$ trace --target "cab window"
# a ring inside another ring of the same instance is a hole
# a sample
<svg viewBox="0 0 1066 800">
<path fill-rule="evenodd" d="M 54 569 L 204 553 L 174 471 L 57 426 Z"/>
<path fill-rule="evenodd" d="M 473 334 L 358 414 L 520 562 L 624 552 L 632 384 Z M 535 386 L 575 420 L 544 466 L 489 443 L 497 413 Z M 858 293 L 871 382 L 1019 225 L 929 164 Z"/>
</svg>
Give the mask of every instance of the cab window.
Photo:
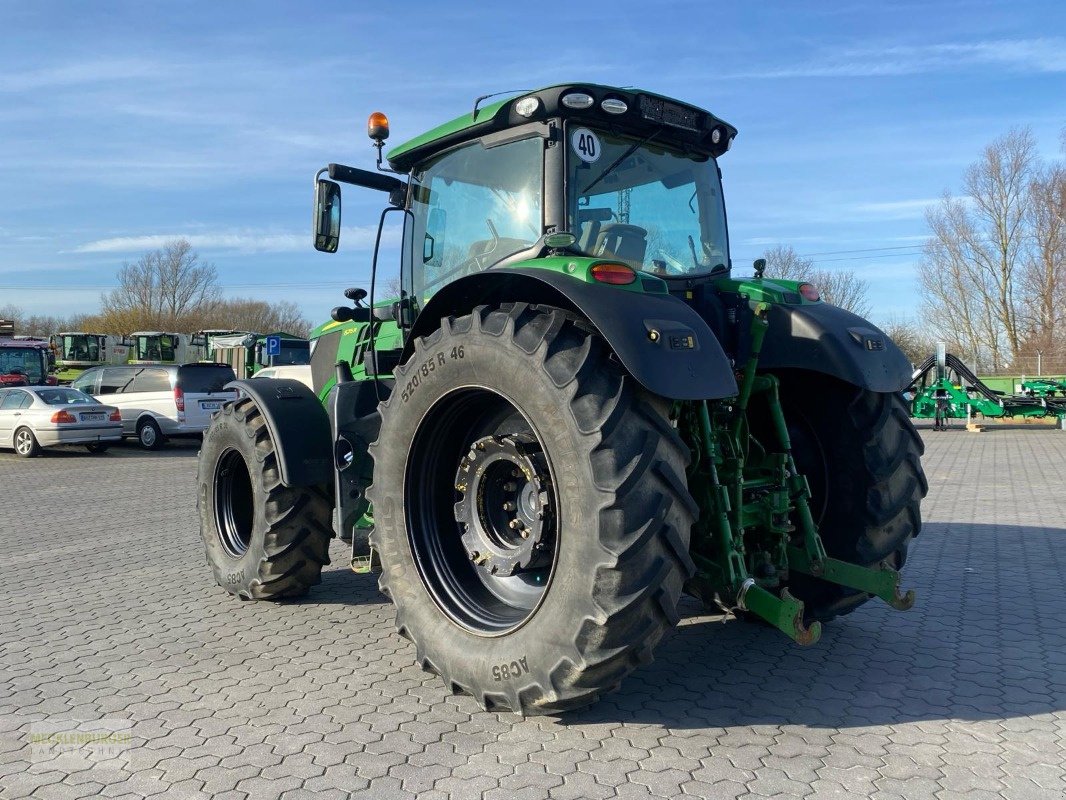
<svg viewBox="0 0 1066 800">
<path fill-rule="evenodd" d="M 416 299 L 423 301 L 445 284 L 464 275 L 486 269 L 506 257 L 531 246 L 542 236 L 543 156 L 543 138 L 535 136 L 491 147 L 475 142 L 450 151 L 428 162 L 413 173 L 410 208 L 413 220 L 409 226 L 405 258 L 411 260 L 410 271 Z"/>
</svg>

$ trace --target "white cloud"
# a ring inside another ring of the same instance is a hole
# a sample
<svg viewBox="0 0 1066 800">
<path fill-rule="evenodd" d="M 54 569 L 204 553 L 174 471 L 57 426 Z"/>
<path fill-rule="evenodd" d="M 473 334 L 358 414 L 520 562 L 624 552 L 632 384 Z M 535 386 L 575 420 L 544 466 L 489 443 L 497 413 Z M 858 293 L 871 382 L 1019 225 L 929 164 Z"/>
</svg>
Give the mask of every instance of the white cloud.
<svg viewBox="0 0 1066 800">
<path fill-rule="evenodd" d="M 139 59 L 101 59 L 78 63 L 74 62 L 55 67 L 0 74 L 0 92 L 21 92 L 72 87 L 106 82 L 136 80 L 164 75 L 172 70 L 164 65 Z"/>
<path fill-rule="evenodd" d="M 71 253 L 135 253 L 161 248 L 174 239 L 185 238 L 194 248 L 206 250 L 231 250 L 260 253 L 298 252 L 311 250 L 312 246 L 310 231 L 298 233 L 241 230 L 209 233 L 186 233 L 180 232 L 114 237 L 87 242 L 74 248 Z M 342 229 L 341 242 L 343 247 L 363 250 L 372 249 L 377 232 L 376 226 L 356 226 Z M 399 241 L 399 231 L 387 228 L 382 237 L 382 245 L 396 245 Z"/>
<path fill-rule="evenodd" d="M 738 74 L 732 77 L 767 78 L 832 77 L 870 77 L 907 75 L 943 71 L 956 71 L 973 66 L 993 66 L 1013 72 L 1040 73 L 1066 73 L 1066 39 L 1059 37 L 1048 38 L 991 40 L 963 43 L 941 43 L 922 45 L 903 45 L 880 47 L 846 48 L 802 62 L 778 68 Z"/>
</svg>

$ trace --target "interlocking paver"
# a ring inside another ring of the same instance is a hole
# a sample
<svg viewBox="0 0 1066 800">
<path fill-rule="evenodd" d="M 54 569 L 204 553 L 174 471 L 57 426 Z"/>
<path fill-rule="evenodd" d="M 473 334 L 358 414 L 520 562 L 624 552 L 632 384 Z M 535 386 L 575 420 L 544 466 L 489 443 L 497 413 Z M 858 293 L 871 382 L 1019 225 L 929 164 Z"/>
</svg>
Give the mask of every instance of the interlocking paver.
<svg viewBox="0 0 1066 800">
<path fill-rule="evenodd" d="M 0 520 L 6 570 L 0 590 L 0 798 L 306 798 L 528 798 L 747 797 L 1011 800 L 1066 797 L 1066 599 L 1060 591 L 1066 568 L 1066 433 L 1031 427 L 980 434 L 923 432 L 931 491 L 923 509 L 926 525 L 909 558 L 904 581 L 920 593 L 917 607 L 904 615 L 873 603 L 826 627 L 821 644 L 803 650 L 760 626 L 705 615 L 691 602 L 677 631 L 658 648 L 656 659 L 598 705 L 562 718 L 529 718 L 482 712 L 415 667 L 411 645 L 392 631 L 392 611 L 371 578 L 346 571 L 344 548 L 336 542 L 322 584 L 304 598 L 280 604 L 240 603 L 212 585 L 199 542 L 195 508 L 195 445 L 173 445 L 154 455 L 119 446 L 100 458 L 60 451 L 28 462 L 0 452 L 0 494 L 20 514 Z M 123 751 L 106 760 L 44 757 L 29 741 L 35 725 L 121 721 L 130 737 Z M 57 526 L 56 509 L 73 509 L 74 524 Z"/>
</svg>

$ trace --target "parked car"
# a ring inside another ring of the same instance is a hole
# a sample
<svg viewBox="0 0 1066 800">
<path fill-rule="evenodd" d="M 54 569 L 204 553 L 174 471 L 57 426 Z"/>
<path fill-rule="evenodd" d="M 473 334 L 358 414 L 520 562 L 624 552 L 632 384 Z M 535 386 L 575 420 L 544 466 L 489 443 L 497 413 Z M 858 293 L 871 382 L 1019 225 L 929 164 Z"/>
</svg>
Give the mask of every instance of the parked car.
<svg viewBox="0 0 1066 800">
<path fill-rule="evenodd" d="M 212 414 L 220 409 L 223 403 L 236 398 L 236 391 L 224 389 L 225 385 L 236 378 L 230 365 L 208 363 L 193 363 L 181 365 L 146 364 L 94 367 L 87 370 L 73 382 L 72 386 L 118 408 L 121 414 L 124 436 L 135 436 L 145 449 L 154 450 L 163 445 L 168 438 L 198 436 L 208 427 Z"/>
<path fill-rule="evenodd" d="M 252 378 L 286 378 L 300 381 L 308 387 L 314 390 L 311 369 L 310 365 L 284 365 L 261 368 Z"/>
<path fill-rule="evenodd" d="M 69 387 L 41 386 L 0 388 L 0 447 L 13 448 L 18 455 L 26 458 L 36 456 L 42 447 L 83 444 L 93 453 L 104 452 L 110 443 L 120 441 L 122 434 L 122 424 L 119 410 L 114 406 L 102 404 L 89 395 Z"/>
</svg>

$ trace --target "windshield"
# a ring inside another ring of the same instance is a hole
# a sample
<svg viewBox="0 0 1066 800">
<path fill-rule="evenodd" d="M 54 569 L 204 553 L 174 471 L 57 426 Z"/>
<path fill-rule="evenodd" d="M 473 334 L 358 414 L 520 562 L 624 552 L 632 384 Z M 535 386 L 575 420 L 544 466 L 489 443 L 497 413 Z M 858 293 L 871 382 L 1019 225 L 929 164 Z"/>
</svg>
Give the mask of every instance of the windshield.
<svg viewBox="0 0 1066 800">
<path fill-rule="evenodd" d="M 412 222 L 407 227 L 407 245 L 404 249 L 405 258 L 414 262 L 409 267 L 416 299 L 425 300 L 441 286 L 464 275 L 486 269 L 507 256 L 531 247 L 542 235 L 543 140 L 537 136 L 487 148 L 478 142 L 460 147 L 430 161 L 413 172 L 410 207 Z"/>
<path fill-rule="evenodd" d="M 309 342 L 297 342 L 290 344 L 283 341 L 281 347 L 279 354 L 271 357 L 272 365 L 306 365 L 310 363 Z"/>
<path fill-rule="evenodd" d="M 24 375 L 30 385 L 43 383 L 45 378 L 45 365 L 44 350 L 36 348 L 0 347 L 0 374 L 19 374 Z"/>
<path fill-rule="evenodd" d="M 645 139 L 622 136 L 586 128 L 571 128 L 568 133 L 568 205 L 570 230 L 579 238 L 576 247 L 588 256 L 618 259 L 637 269 L 664 277 L 700 275 L 728 267 L 728 246 L 721 186 L 715 161 L 707 157 L 683 155 L 655 143 L 655 133 Z"/>
<path fill-rule="evenodd" d="M 137 360 L 146 361 L 174 361 L 176 342 L 174 336 L 163 334 L 164 335 L 137 336 Z"/>
<path fill-rule="evenodd" d="M 63 335 L 62 340 L 61 358 L 70 361 L 95 361 L 100 360 L 99 353 L 99 337 L 88 335 Z"/>
</svg>

